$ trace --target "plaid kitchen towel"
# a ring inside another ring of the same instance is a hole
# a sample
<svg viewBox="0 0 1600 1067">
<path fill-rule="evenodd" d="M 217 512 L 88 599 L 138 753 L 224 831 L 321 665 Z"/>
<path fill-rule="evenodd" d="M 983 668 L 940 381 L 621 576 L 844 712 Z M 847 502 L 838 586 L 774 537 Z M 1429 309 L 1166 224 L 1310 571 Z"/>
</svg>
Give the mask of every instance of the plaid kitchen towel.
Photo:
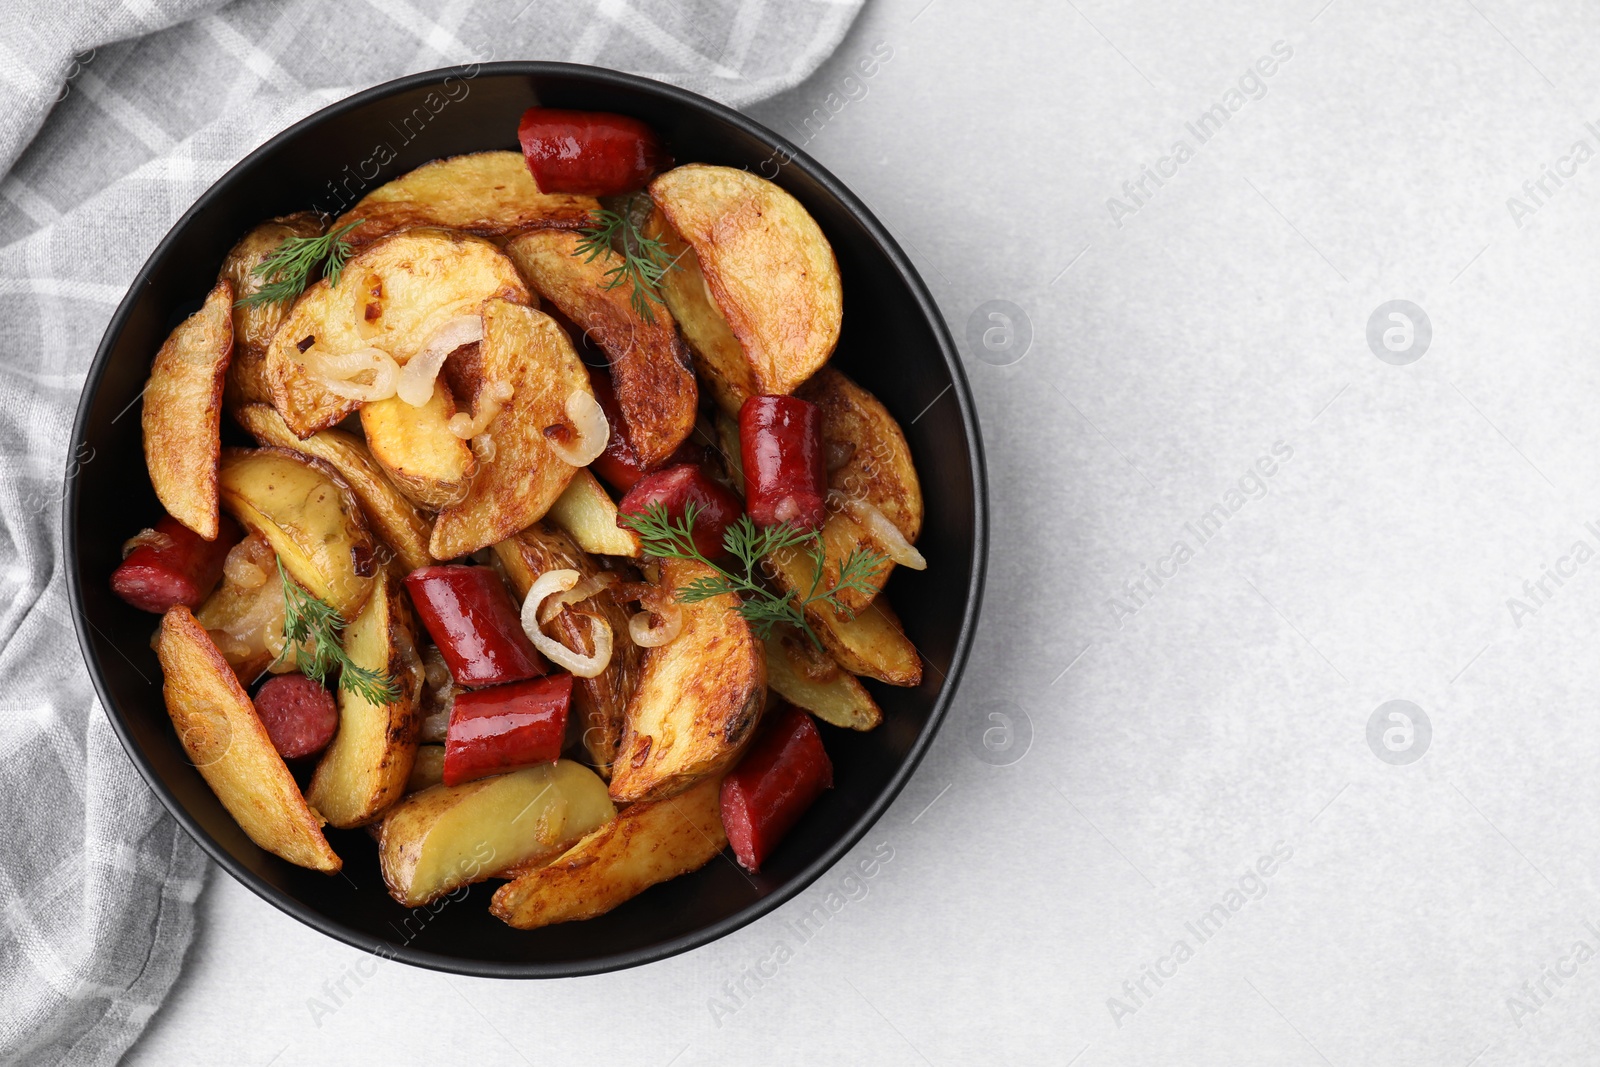
<svg viewBox="0 0 1600 1067">
<path fill-rule="evenodd" d="M 71 421 L 90 357 L 127 284 L 159 239 L 210 183 L 266 138 L 327 103 L 382 80 L 439 66 L 525 57 L 588 62 L 634 71 L 742 106 L 797 84 L 838 45 L 862 0 L 442 0 L 379 0 L 331 5 L 317 0 L 249 0 L 224 7 L 206 0 L 8 0 L 0 26 L 0 450 L 0 703 L 0 1063 L 111 1064 L 126 1050 L 164 998 L 182 961 L 207 863 L 198 849 L 163 811 L 122 752 L 95 697 L 77 648 L 65 586 L 59 514 L 64 473 L 93 457 L 67 455 Z"/>
</svg>

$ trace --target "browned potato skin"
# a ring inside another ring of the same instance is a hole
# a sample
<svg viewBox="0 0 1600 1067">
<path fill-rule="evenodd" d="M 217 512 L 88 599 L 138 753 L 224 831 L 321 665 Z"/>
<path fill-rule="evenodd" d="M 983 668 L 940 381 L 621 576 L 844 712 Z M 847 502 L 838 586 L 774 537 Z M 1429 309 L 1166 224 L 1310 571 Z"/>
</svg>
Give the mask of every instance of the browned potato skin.
<svg viewBox="0 0 1600 1067">
<path fill-rule="evenodd" d="M 299 212 L 259 224 L 243 237 L 225 257 L 220 277 L 231 282 L 235 296 L 233 319 L 235 350 L 225 384 L 224 403 L 226 410 L 234 413 L 245 403 L 271 402 L 271 386 L 264 373 L 267 346 L 290 308 L 288 303 L 243 304 L 239 302 L 259 291 L 267 280 L 252 273 L 289 237 L 318 237 L 324 231 L 320 217 L 311 212 Z"/>
<path fill-rule="evenodd" d="M 233 348 L 232 287 L 223 279 L 211 291 L 201 309 L 180 324 L 165 341 L 154 360 L 142 401 L 142 434 L 147 467 L 156 495 L 169 514 L 206 540 L 216 539 L 219 522 L 217 464 L 220 451 L 220 421 L 224 381 Z"/>
<path fill-rule="evenodd" d="M 284 448 L 324 460 L 338 472 L 358 499 L 374 532 L 391 548 L 408 572 L 434 563 L 426 548 L 433 524 L 406 499 L 384 473 L 360 438 L 340 430 L 321 430 L 302 440 L 296 436 L 271 405 L 251 402 L 235 410 L 237 421 L 263 445 Z"/>
<path fill-rule="evenodd" d="M 644 651 L 628 638 L 629 614 L 619 596 L 609 588 L 582 602 L 565 606 L 561 612 L 541 627 L 544 633 L 580 655 L 592 655 L 589 617 L 600 617 L 612 628 L 613 652 L 608 667 L 594 678 L 575 678 L 573 706 L 583 727 L 583 743 L 601 777 L 609 779 L 621 733 L 628 698 L 638 684 Z M 565 533 L 538 523 L 493 547 L 520 604 L 534 581 L 548 570 L 574 569 L 585 579 L 601 572 L 590 557 L 578 548 Z"/>
<path fill-rule="evenodd" d="M 341 723 L 332 743 L 321 757 L 305 796 L 337 828 L 360 826 L 376 818 L 404 795 L 417 749 L 418 701 L 422 685 L 422 671 L 415 644 L 415 626 L 397 573 L 385 567 L 361 615 L 347 626 L 342 637 L 345 651 L 358 666 L 380 670 L 400 686 L 400 700 L 384 705 L 372 705 L 357 693 L 342 687 L 337 694 Z"/>
<path fill-rule="evenodd" d="M 360 407 L 360 402 L 335 395 L 308 372 L 300 358 L 308 341 L 324 343 L 330 352 L 347 352 L 370 346 L 386 350 L 402 365 L 424 344 L 433 329 L 453 313 L 477 312 L 492 299 L 525 305 L 532 298 L 513 265 L 498 248 L 482 238 L 455 231 L 421 228 L 392 233 L 359 250 L 345 265 L 337 287 L 330 287 L 325 278 L 306 288 L 270 342 L 262 373 L 271 385 L 271 402 L 298 437 L 334 426 Z"/>
<path fill-rule="evenodd" d="M 920 655 L 904 634 L 900 621 L 891 608 L 886 596 L 880 595 L 861 613 L 851 618 L 821 604 L 812 604 L 805 609 L 806 620 L 838 665 L 852 674 L 874 678 L 891 685 L 913 687 L 921 683 L 922 672 Z M 785 552 L 767 557 L 774 563 L 773 576 L 778 585 L 793 594 L 810 587 L 811 561 Z"/>
<path fill-rule="evenodd" d="M 737 597 L 730 594 L 681 607 L 685 622 L 679 636 L 666 645 L 646 650 L 640 680 L 629 698 L 611 781 L 611 796 L 618 802 L 657 800 L 681 793 L 700 779 L 721 774 L 737 760 L 759 720 L 766 695 L 766 668 L 764 650 L 738 611 Z M 662 560 L 662 586 L 676 590 L 713 571 L 693 561 Z"/>
<path fill-rule="evenodd" d="M 666 306 L 652 304 L 653 321 L 646 321 L 631 305 L 631 285 L 608 287 L 607 272 L 620 264 L 620 257 L 608 249 L 594 258 L 578 254 L 581 237 L 569 231 L 542 230 L 523 234 L 508 242 L 505 250 L 532 287 L 606 352 L 625 430 L 642 467 L 651 468 L 666 460 L 693 430 L 699 398 L 689 353 Z"/>
<path fill-rule="evenodd" d="M 777 695 L 832 725 L 862 731 L 874 728 L 882 722 L 882 711 L 856 677 L 846 672 L 825 652 L 816 649 L 807 638 L 791 628 L 783 627 L 765 641 L 769 685 Z"/>
<path fill-rule="evenodd" d="M 720 817 L 720 776 L 706 779 L 679 795 L 662 801 L 634 804 L 620 811 L 616 819 L 585 837 L 555 861 L 525 873 L 496 890 L 490 912 L 514 928 L 529 929 L 595 917 L 609 911 L 654 885 L 701 868 L 725 848 L 728 840 Z"/>
<path fill-rule="evenodd" d="M 497 237 L 537 228 L 581 229 L 601 206 L 592 197 L 540 192 L 521 152 L 491 151 L 452 157 L 427 163 L 372 191 L 335 222 L 335 227 L 360 219 L 364 221 L 346 236 L 353 245 L 360 246 L 393 231 L 426 226 L 443 227 L 487 237 Z"/>
<path fill-rule="evenodd" d="M 229 665 L 187 607 L 176 606 L 163 617 L 157 648 L 164 675 L 163 692 L 167 708 L 185 752 L 240 827 L 257 845 L 296 865 L 331 873 L 343 865 L 322 834 L 320 817 L 306 802 L 258 718 L 253 705 Z"/>
<path fill-rule="evenodd" d="M 566 333 L 546 314 L 505 301 L 491 300 L 483 309 L 485 329 L 477 372 L 485 380 L 511 384 L 514 393 L 490 425 L 488 432 L 494 446 L 493 458 L 482 461 L 463 500 L 437 515 L 429 551 L 436 559 L 452 559 L 495 544 L 541 519 L 573 479 L 576 469 L 557 456 L 548 443 L 551 433 L 576 434 L 564 408 L 572 391 L 591 392 L 588 375 Z"/>
<path fill-rule="evenodd" d="M 794 394 L 821 408 L 823 441 L 828 445 L 849 450 L 850 460 L 829 474 L 829 489 L 874 506 L 892 522 L 908 542 L 915 543 L 920 533 L 924 509 L 919 480 L 904 436 L 897 422 L 878 399 L 833 367 L 825 367 Z M 883 552 L 849 510 L 831 505 L 822 533 L 827 560 L 825 567 L 826 582 L 836 583 L 840 561 L 856 549 Z M 837 599 L 849 612 L 862 612 L 882 588 L 895 566 L 887 561 L 872 579 L 873 590 L 870 594 L 851 589 L 841 593 Z"/>
<path fill-rule="evenodd" d="M 659 209 L 647 228 L 658 234 L 670 230 L 694 251 L 693 263 L 684 258 L 682 271 L 667 271 L 663 293 L 695 351 L 698 366 L 722 409 L 733 415 L 750 394 L 789 394 L 828 360 L 838 340 L 842 314 L 842 288 L 834 253 L 817 224 L 793 196 L 772 183 L 744 170 L 696 163 L 678 167 L 652 180 L 648 191 Z M 736 344 L 739 358 L 703 307 L 707 292 Z"/>
</svg>

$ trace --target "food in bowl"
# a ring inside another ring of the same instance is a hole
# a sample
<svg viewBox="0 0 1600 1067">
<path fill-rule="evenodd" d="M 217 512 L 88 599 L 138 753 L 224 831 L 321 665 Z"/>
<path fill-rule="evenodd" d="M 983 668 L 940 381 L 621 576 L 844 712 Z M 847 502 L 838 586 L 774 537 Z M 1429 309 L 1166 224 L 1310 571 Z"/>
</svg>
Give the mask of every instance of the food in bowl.
<svg viewBox="0 0 1600 1067">
<path fill-rule="evenodd" d="M 265 221 L 239 240 L 200 309 L 177 327 L 155 357 L 142 408 L 146 464 L 166 516 L 131 538 L 110 585 L 128 604 L 163 616 L 155 641 L 168 713 L 185 752 L 250 839 L 291 863 L 332 873 L 343 866 L 322 827 L 370 829 L 390 896 L 416 907 L 473 882 L 502 878 L 490 911 L 522 929 L 590 918 L 724 853 L 754 873 L 834 779 L 816 717 L 844 729 L 873 729 L 884 717 L 861 678 L 914 687 L 922 669 L 882 590 L 895 565 L 920 569 L 921 487 L 902 431 L 879 401 L 828 363 L 840 333 L 843 288 L 828 240 L 804 208 L 778 186 L 738 169 L 674 161 L 650 128 L 626 116 L 530 108 L 518 128 L 524 152 L 486 152 L 432 161 L 373 191 L 337 220 L 303 213 Z M 257 442 L 255 449 L 222 446 L 224 413 Z"/>
</svg>

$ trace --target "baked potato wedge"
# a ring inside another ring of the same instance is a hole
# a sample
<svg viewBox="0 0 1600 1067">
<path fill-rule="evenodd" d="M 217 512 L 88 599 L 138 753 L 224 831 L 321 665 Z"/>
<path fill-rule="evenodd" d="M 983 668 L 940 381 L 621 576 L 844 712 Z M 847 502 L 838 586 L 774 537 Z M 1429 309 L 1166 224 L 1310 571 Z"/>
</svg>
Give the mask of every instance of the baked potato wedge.
<svg viewBox="0 0 1600 1067">
<path fill-rule="evenodd" d="M 769 686 L 777 695 L 833 725 L 854 730 L 869 730 L 882 723 L 882 711 L 858 679 L 841 669 L 827 653 L 815 649 L 808 639 L 788 627 L 775 632 L 764 642 Z"/>
<path fill-rule="evenodd" d="M 855 509 L 864 505 L 878 510 L 911 544 L 919 537 L 923 518 L 923 498 L 908 444 L 897 422 L 878 399 L 833 367 L 824 367 L 794 394 L 821 408 L 823 442 L 830 453 L 848 455 L 846 462 L 829 473 L 829 487 L 844 505 L 831 504 L 822 532 L 826 556 L 825 579 L 829 586 L 837 580 L 840 561 L 856 550 L 886 552 Z M 836 598 L 849 612 L 862 612 L 887 581 L 895 565 L 887 561 L 871 579 L 871 593 L 848 588 Z"/>
<path fill-rule="evenodd" d="M 258 533 L 270 543 L 286 571 L 308 592 L 334 607 L 345 620 L 354 619 L 369 597 L 378 568 L 374 543 L 356 497 L 331 466 L 319 459 L 276 447 L 251 450 L 229 448 L 222 453 L 219 472 L 221 506 L 251 533 Z"/>
<path fill-rule="evenodd" d="M 814 220 L 793 196 L 769 181 L 742 169 L 691 163 L 657 176 L 648 188 L 657 209 L 647 225 L 647 234 L 663 239 L 681 268 L 665 272 L 662 287 L 664 298 L 694 352 L 697 367 L 721 408 L 734 415 L 748 395 L 790 393 L 829 360 L 838 340 L 842 315 L 842 288 L 833 249 Z"/>
<path fill-rule="evenodd" d="M 307 799 L 334 827 L 347 828 L 368 823 L 403 796 L 416 752 L 419 725 L 418 702 L 423 679 L 410 608 L 395 571 L 383 568 L 364 607 L 343 631 L 342 642 L 346 655 L 355 665 L 380 672 L 397 682 L 401 697 L 392 703 L 374 704 L 350 689 L 338 690 L 339 726 L 333 740 L 319 760 L 306 794 Z"/>
<path fill-rule="evenodd" d="M 851 619 L 818 602 L 807 607 L 805 613 L 807 621 L 838 665 L 851 674 L 870 677 L 891 685 L 913 687 L 921 683 L 921 656 L 904 634 L 901 624 L 884 596 L 880 595 L 861 613 Z M 812 561 L 794 553 L 780 553 L 770 556 L 774 580 L 791 595 L 811 587 Z"/>
<path fill-rule="evenodd" d="M 570 535 L 579 548 L 586 552 L 634 558 L 641 556 L 641 546 L 637 535 L 631 530 L 618 527 L 619 511 L 609 495 L 588 468 L 577 470 L 572 480 L 544 517 L 546 521 Z"/>
<path fill-rule="evenodd" d="M 490 912 L 513 927 L 529 929 L 600 916 L 652 886 L 703 867 L 728 845 L 720 813 L 720 777 L 711 777 L 670 799 L 631 805 L 552 862 L 523 874 L 495 891 Z"/>
<path fill-rule="evenodd" d="M 379 849 L 381 870 L 392 897 L 406 906 L 418 907 L 464 885 L 489 878 L 504 870 L 546 856 L 553 856 L 616 816 L 603 782 L 583 764 L 561 760 L 455 786 L 438 785 L 411 795 L 390 810 L 381 823 Z"/>
<path fill-rule="evenodd" d="M 531 296 L 510 260 L 489 241 L 463 233 L 425 228 L 392 233 L 361 249 L 346 263 L 335 287 L 322 278 L 303 293 L 273 336 L 263 369 L 271 388 L 272 403 L 296 435 L 303 436 L 337 424 L 361 405 L 358 400 L 338 396 L 305 365 L 313 354 L 333 356 L 377 348 L 403 366 L 447 322 L 462 315 L 478 313 L 490 299 L 526 304 Z"/>
<path fill-rule="evenodd" d="M 443 381 L 436 381 L 429 401 L 421 407 L 413 407 L 397 396 L 361 405 L 360 420 L 371 457 L 406 498 L 422 507 L 437 510 L 463 500 L 478 463 L 468 443 L 449 429 L 449 420 L 456 412 L 455 400 Z"/>
<path fill-rule="evenodd" d="M 582 742 L 602 777 L 609 778 L 621 733 L 628 698 L 638 683 L 644 651 L 628 638 L 629 611 L 614 589 L 604 589 L 583 601 L 568 605 L 541 627 L 545 634 L 583 657 L 593 654 L 590 617 L 598 617 L 610 627 L 613 637 L 613 653 L 606 669 L 593 678 L 575 678 L 571 707 L 582 730 Z M 601 573 L 592 560 L 563 532 L 538 523 L 494 546 L 496 556 L 520 603 L 525 598 L 532 583 L 548 570 L 573 569 L 586 579 Z"/>
<path fill-rule="evenodd" d="M 232 285 L 235 299 L 232 314 L 234 337 L 234 352 L 225 382 L 224 407 L 233 414 L 245 403 L 271 402 L 271 386 L 264 373 L 267 348 L 278 327 L 290 311 L 287 304 L 273 303 L 248 304 L 242 302 L 259 291 L 267 280 L 253 273 L 289 237 L 303 238 L 320 236 L 324 230 L 321 218 L 313 212 L 301 212 L 264 222 L 252 229 L 226 254 L 220 276 Z"/>
<path fill-rule="evenodd" d="M 546 314 L 503 300 L 490 300 L 483 308 L 484 332 L 476 368 L 483 381 L 509 384 L 513 392 L 488 428 L 494 454 L 481 462 L 464 498 L 437 515 L 429 551 L 436 559 L 452 559 L 492 545 L 541 519 L 571 482 L 576 470 L 551 448 L 551 439 L 576 440 L 577 430 L 566 411 L 569 395 L 579 391 L 593 397 L 588 375 L 565 331 Z"/>
<path fill-rule="evenodd" d="M 606 353 L 625 431 L 641 466 L 647 469 L 663 463 L 694 429 L 699 395 L 689 354 L 666 307 L 653 304 L 648 320 L 632 305 L 632 286 L 608 287 L 608 273 L 620 266 L 622 258 L 608 248 L 594 256 L 579 254 L 581 238 L 571 231 L 545 230 L 521 234 L 507 243 L 505 250 L 529 284 Z"/>
<path fill-rule="evenodd" d="M 721 774 L 736 761 L 755 728 L 764 706 L 767 681 L 764 649 L 739 613 L 736 595 L 726 595 L 682 606 L 683 628 L 673 642 L 646 650 L 639 682 L 629 697 L 610 786 L 612 798 L 620 802 L 659 800 L 681 792 L 700 779 Z M 714 572 L 696 561 L 661 560 L 662 586 L 676 590 Z"/>
<path fill-rule="evenodd" d="M 154 360 L 142 400 L 142 437 L 148 472 L 158 499 L 169 514 L 207 541 L 216 539 L 219 521 L 217 463 L 220 450 L 220 420 L 224 380 L 233 348 L 232 287 L 223 279 L 211 291 L 200 310 L 183 321 L 164 342 Z"/>
<path fill-rule="evenodd" d="M 370 192 L 337 221 L 336 226 L 363 219 L 347 236 L 353 245 L 362 246 L 390 232 L 419 227 L 441 227 L 491 237 L 542 227 L 574 229 L 583 227 L 600 205 L 592 197 L 541 193 L 522 154 L 515 151 L 488 151 L 446 158 L 426 163 Z"/>
<path fill-rule="evenodd" d="M 169 716 L 188 757 L 241 828 L 257 845 L 296 865 L 330 873 L 340 870 L 342 863 L 323 836 L 320 817 L 307 803 L 256 714 L 254 706 L 226 660 L 187 607 L 172 607 L 163 617 L 156 650 L 164 673 L 163 692 Z"/>
<path fill-rule="evenodd" d="M 373 458 L 365 441 L 341 430 L 322 430 L 300 440 L 268 403 L 248 403 L 234 410 L 237 420 L 261 445 L 283 448 L 324 460 L 341 476 L 357 498 L 373 532 L 394 551 L 397 558 L 408 571 L 434 563 L 426 550 L 432 524 L 396 487 Z"/>
</svg>

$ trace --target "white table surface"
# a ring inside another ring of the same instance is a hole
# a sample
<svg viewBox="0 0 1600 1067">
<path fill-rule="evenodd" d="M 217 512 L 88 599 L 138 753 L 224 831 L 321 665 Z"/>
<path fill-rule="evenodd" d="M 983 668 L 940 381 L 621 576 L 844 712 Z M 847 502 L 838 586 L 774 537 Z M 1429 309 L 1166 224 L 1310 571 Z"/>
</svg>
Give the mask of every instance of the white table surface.
<svg viewBox="0 0 1600 1067">
<path fill-rule="evenodd" d="M 1572 157 L 1575 141 L 1600 151 L 1600 83 L 1593 7 L 1486 0 L 1152 4 L 874 0 L 835 58 L 808 85 L 755 111 L 775 128 L 845 98 L 807 148 L 877 209 L 919 265 L 959 337 L 979 303 L 1010 300 L 1031 320 L 1032 348 L 1009 367 L 968 357 L 988 450 L 994 530 L 984 622 L 948 727 L 903 795 L 855 853 L 893 852 L 866 883 L 835 871 L 779 912 L 702 950 L 622 974 L 541 984 L 471 980 L 381 964 L 289 920 L 223 875 L 212 875 L 185 975 L 128 1060 L 135 1064 L 741 1063 L 1414 1064 L 1589 1064 L 1600 1017 L 1600 730 L 1596 726 L 1600 617 L 1600 509 L 1600 361 L 1596 360 L 1600 161 Z M 1432 343 L 1408 366 L 1379 360 L 1366 337 L 1372 312 L 1394 298 L 1415 302 L 1431 322 Z M 1003 767 L 978 759 L 968 730 L 1002 700 L 1032 726 L 1023 758 Z M 1280 40 L 1292 52 L 1203 144 L 1188 128 Z M 1366 740 L 1374 711 L 1394 699 L 1414 702 L 1432 727 L 1396 753 Z M 1193 153 L 1116 224 L 1106 203 L 1182 139 Z M 854 887 L 853 899 L 803 944 L 787 924 L 804 909 Z M 841 81 L 881 41 L 893 56 L 864 84 Z M 1125 590 L 1149 565 L 1171 575 L 1137 606 Z M 1221 503 L 1222 527 L 1203 546 L 1187 526 Z M 1568 573 L 1533 599 L 1546 566 Z M 1272 477 L 1245 477 L 1264 455 Z"/>
</svg>

